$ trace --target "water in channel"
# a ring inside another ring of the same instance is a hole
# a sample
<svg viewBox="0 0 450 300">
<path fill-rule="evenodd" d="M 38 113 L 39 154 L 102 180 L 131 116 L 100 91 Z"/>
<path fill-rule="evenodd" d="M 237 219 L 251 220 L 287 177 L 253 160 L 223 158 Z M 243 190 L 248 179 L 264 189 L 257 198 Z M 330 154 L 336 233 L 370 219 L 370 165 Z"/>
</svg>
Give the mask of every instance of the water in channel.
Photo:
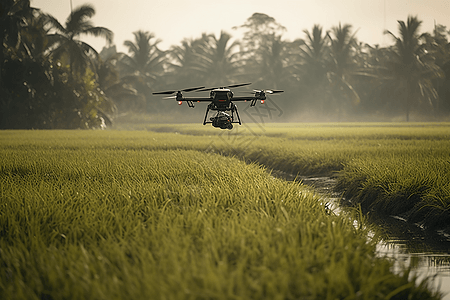
<svg viewBox="0 0 450 300">
<path fill-rule="evenodd" d="M 440 232 L 429 233 L 424 230 L 419 226 L 413 224 L 409 224 L 402 218 L 396 216 L 392 216 L 388 219 L 377 222 L 386 233 L 384 239 L 377 244 L 377 252 L 379 256 L 386 257 L 394 262 L 394 272 L 400 272 L 403 266 L 411 266 L 414 274 L 414 272 L 422 279 L 428 277 L 434 277 L 433 286 L 444 294 L 443 300 L 450 300 L 450 236 Z M 276 172 L 274 176 L 283 178 L 287 180 L 301 180 L 305 185 L 312 186 L 322 197 L 326 197 L 329 204 L 329 208 L 335 213 L 339 213 L 340 195 L 333 193 L 333 188 L 336 183 L 335 179 L 328 177 L 298 177 L 288 174 L 284 174 Z"/>
</svg>

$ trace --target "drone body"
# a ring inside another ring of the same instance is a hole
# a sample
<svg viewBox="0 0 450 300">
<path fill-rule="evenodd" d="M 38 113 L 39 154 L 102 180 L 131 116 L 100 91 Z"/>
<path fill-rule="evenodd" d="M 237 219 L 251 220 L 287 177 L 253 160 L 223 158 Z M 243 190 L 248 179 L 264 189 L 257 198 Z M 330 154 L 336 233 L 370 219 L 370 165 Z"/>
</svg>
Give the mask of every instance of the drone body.
<svg viewBox="0 0 450 300">
<path fill-rule="evenodd" d="M 232 101 L 251 101 L 250 106 L 254 107 L 259 99 L 263 104 L 266 99 L 266 93 L 281 93 L 281 90 L 253 90 L 253 96 L 241 96 L 235 97 L 230 88 L 249 85 L 252 83 L 246 83 L 217 88 L 207 88 L 201 87 L 191 88 L 175 91 L 155 92 L 154 95 L 164 95 L 177 94 L 173 97 L 168 98 L 175 98 L 180 106 L 184 100 L 190 108 L 194 108 L 194 102 L 210 102 L 207 107 L 203 125 L 208 124 L 212 124 L 212 126 L 223 129 L 232 129 L 234 123 L 242 124 L 239 115 L 237 107 Z M 182 92 L 191 92 L 193 91 L 201 92 L 204 91 L 210 91 L 209 97 L 184 97 Z M 207 121 L 209 111 L 216 111 L 217 113 Z"/>
</svg>

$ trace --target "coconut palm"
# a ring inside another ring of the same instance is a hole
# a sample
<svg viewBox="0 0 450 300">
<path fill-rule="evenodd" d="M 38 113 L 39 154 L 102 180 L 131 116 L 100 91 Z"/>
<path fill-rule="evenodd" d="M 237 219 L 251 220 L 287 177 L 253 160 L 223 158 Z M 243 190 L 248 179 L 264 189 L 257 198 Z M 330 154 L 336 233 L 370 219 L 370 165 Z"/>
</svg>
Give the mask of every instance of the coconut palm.
<svg viewBox="0 0 450 300">
<path fill-rule="evenodd" d="M 124 61 L 126 63 L 124 71 L 128 73 L 138 73 L 154 80 L 156 80 L 159 72 L 162 71 L 162 63 L 164 62 L 164 58 L 165 53 L 159 49 L 157 45 L 161 42 L 159 39 L 152 41 L 155 37 L 154 34 L 147 31 L 142 31 L 140 30 L 133 33 L 135 38 L 134 42 L 127 39 L 124 44 L 128 49 L 128 53 L 130 53 Z"/>
<path fill-rule="evenodd" d="M 434 85 L 438 91 L 439 97 L 438 101 L 436 104 L 436 110 L 442 112 L 448 113 L 450 110 L 450 44 L 447 37 L 448 33 L 446 26 L 436 24 L 432 34 L 426 34 L 426 51 L 431 52 L 435 59 L 435 63 L 441 68 L 444 74 L 443 78 L 441 78 L 434 80 Z"/>
<path fill-rule="evenodd" d="M 318 78 L 322 78 L 326 73 L 326 64 L 328 57 L 329 52 L 328 41 L 326 38 L 326 33 L 324 34 L 321 25 L 314 25 L 311 33 L 307 30 L 302 31 L 306 34 L 306 41 L 302 42 L 304 47 L 300 48 L 301 56 L 305 66 L 308 68 L 308 72 L 309 76 L 314 75 L 311 77 Z"/>
<path fill-rule="evenodd" d="M 398 21 L 399 37 L 389 31 L 385 32 L 394 38 L 395 42 L 392 52 L 392 58 L 386 66 L 390 79 L 395 81 L 398 88 L 402 90 L 404 108 L 406 117 L 406 121 L 409 121 L 410 110 L 414 105 L 418 105 L 421 100 L 425 100 L 429 107 L 433 107 L 433 100 L 437 99 L 437 93 L 432 83 L 433 79 L 442 75 L 442 71 L 434 62 L 434 58 L 430 54 L 423 46 L 420 41 L 424 36 L 419 33 L 420 26 L 422 22 L 416 17 L 408 16 L 406 23 L 403 21 Z"/>
<path fill-rule="evenodd" d="M 110 30 L 104 27 L 93 26 L 92 22 L 90 20 L 95 14 L 95 10 L 92 5 L 86 4 L 75 9 L 68 17 L 64 26 L 52 16 L 48 14 L 48 17 L 51 28 L 55 33 L 48 35 L 53 47 L 52 50 L 54 58 L 61 58 L 65 53 L 68 57 L 70 66 L 70 75 L 73 77 L 77 75 L 84 75 L 87 66 L 89 65 L 93 66 L 90 58 L 93 56 L 98 59 L 98 52 L 88 44 L 78 39 L 83 35 L 92 35 L 96 37 L 102 37 L 106 39 L 108 43 L 112 43 L 113 34 Z"/>
<path fill-rule="evenodd" d="M 184 86 L 188 87 L 200 84 L 203 84 L 201 74 L 196 70 L 197 62 L 199 58 L 198 53 L 201 53 L 200 46 L 208 42 L 209 36 L 204 33 L 201 38 L 195 39 L 185 39 L 182 41 L 180 46 L 174 46 L 170 49 L 169 54 L 168 70 L 171 75 L 170 84 L 177 86 Z"/>
<path fill-rule="evenodd" d="M 34 9 L 30 7 L 30 0 L 3 0 L 0 6 L 0 85 L 2 82 L 2 76 L 3 64 L 5 60 L 5 54 L 9 51 L 16 51 L 21 43 L 21 33 L 23 28 L 27 27 L 27 19 L 29 19 Z"/>
<path fill-rule="evenodd" d="M 161 78 L 164 74 L 164 64 L 166 60 L 166 53 L 158 48 L 159 39 L 155 39 L 154 34 L 147 31 L 142 31 L 140 30 L 133 33 L 135 40 L 133 41 L 127 40 L 123 43 L 128 49 L 129 55 L 124 54 L 120 60 L 119 68 L 123 81 L 128 84 L 132 84 L 141 96 L 142 102 L 138 105 L 139 109 L 146 109 L 147 103 L 151 98 L 151 92 L 159 88 L 159 86 L 162 82 Z"/>
<path fill-rule="evenodd" d="M 311 33 L 307 30 L 302 31 L 306 34 L 306 39 L 300 41 L 300 56 L 296 65 L 297 73 L 302 84 L 311 101 L 319 106 L 322 113 L 325 106 L 326 92 L 327 66 L 329 63 L 329 39 L 327 39 L 327 33 L 324 33 L 322 27 L 317 24 L 313 26 Z"/>
<path fill-rule="evenodd" d="M 48 60 L 48 55 L 49 45 L 47 36 L 48 32 L 47 25 L 47 16 L 41 13 L 36 9 L 31 16 L 27 20 L 27 27 L 23 28 L 21 32 L 21 41 L 19 49 L 23 56 L 27 56 L 33 59 L 44 60 Z"/>
<path fill-rule="evenodd" d="M 291 76 L 286 64 L 286 43 L 281 40 L 281 36 L 271 35 L 273 36 L 266 36 L 266 39 L 263 44 L 257 51 L 255 55 L 257 70 L 255 83 L 261 86 L 269 87 L 275 89 L 279 89 L 282 83 L 286 82 L 287 78 Z"/>
<path fill-rule="evenodd" d="M 197 58 L 196 64 L 193 69 L 200 73 L 206 85 L 217 86 L 224 85 L 224 83 L 231 83 L 236 81 L 236 76 L 239 72 L 239 68 L 241 65 L 241 61 L 239 58 L 240 53 L 236 50 L 239 45 L 237 41 L 231 43 L 231 35 L 223 31 L 222 31 L 218 39 L 213 35 L 208 36 L 199 48 L 196 54 Z"/>
<path fill-rule="evenodd" d="M 115 46 L 105 48 L 104 47 L 100 54 L 100 58 L 97 62 L 97 81 L 100 88 L 108 98 L 114 100 L 112 102 L 119 110 L 121 109 L 125 110 L 128 105 L 130 100 L 134 100 L 138 99 L 137 91 L 129 84 L 125 83 L 120 77 L 117 66 L 123 54 L 117 52 Z"/>
<path fill-rule="evenodd" d="M 350 82 L 351 76 L 355 69 L 356 65 L 353 56 L 356 43 L 356 32 L 352 34 L 351 31 L 352 26 L 348 24 L 340 25 L 333 27 L 328 35 L 330 42 L 330 56 L 331 60 L 329 66 L 327 75 L 333 91 L 333 98 L 338 101 L 337 106 L 338 111 L 341 112 L 343 106 L 349 103 L 358 104 L 360 100 L 359 96 L 353 87 Z"/>
<path fill-rule="evenodd" d="M 51 62 L 47 61 L 43 54 L 46 47 L 46 31 L 44 30 L 45 20 L 37 9 L 30 7 L 30 0 L 7 0 L 0 4 L 0 41 L 1 45 L 0 50 L 0 128 L 39 128 L 45 118 L 47 98 L 42 97 L 44 93 L 48 93 L 52 88 L 53 78 Z"/>
</svg>

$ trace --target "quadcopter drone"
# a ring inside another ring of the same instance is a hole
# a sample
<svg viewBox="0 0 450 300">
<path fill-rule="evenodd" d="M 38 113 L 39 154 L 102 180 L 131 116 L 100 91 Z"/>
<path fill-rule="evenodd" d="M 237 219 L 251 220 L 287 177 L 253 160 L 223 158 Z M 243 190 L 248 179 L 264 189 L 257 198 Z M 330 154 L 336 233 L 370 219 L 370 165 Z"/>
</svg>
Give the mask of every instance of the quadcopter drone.
<svg viewBox="0 0 450 300">
<path fill-rule="evenodd" d="M 212 124 L 213 127 L 224 129 L 232 129 L 234 123 L 242 124 L 239 115 L 237 107 L 232 101 L 251 101 L 250 105 L 251 107 L 255 106 L 258 100 L 263 104 L 266 99 L 266 94 L 274 94 L 284 92 L 281 90 L 253 90 L 253 96 L 235 96 L 229 88 L 233 88 L 250 85 L 252 83 L 244 83 L 242 84 L 237 84 L 216 88 L 197 87 L 174 91 L 153 92 L 154 95 L 170 95 L 174 94 L 176 95 L 168 98 L 175 98 L 179 105 L 180 105 L 185 101 L 189 107 L 194 108 L 194 102 L 210 102 L 207 107 L 203 125 L 208 124 Z M 185 92 L 192 92 L 194 91 L 199 92 L 206 91 L 210 91 L 209 97 L 184 97 L 182 93 Z M 207 121 L 209 111 L 216 111 L 216 114 Z"/>
</svg>

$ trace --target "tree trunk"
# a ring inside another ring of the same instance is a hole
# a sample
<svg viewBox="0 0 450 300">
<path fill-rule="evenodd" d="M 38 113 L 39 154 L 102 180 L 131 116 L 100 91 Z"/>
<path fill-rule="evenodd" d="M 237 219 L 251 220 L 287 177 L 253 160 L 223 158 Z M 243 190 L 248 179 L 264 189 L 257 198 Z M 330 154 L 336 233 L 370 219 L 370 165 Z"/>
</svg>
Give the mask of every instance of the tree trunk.
<svg viewBox="0 0 450 300">
<path fill-rule="evenodd" d="M 406 89 L 407 87 L 405 106 L 406 118 L 406 122 L 409 122 L 409 118 L 411 102 L 411 98 L 413 94 L 412 89 L 412 85 L 410 81 L 411 80 L 407 80 Z"/>
</svg>

